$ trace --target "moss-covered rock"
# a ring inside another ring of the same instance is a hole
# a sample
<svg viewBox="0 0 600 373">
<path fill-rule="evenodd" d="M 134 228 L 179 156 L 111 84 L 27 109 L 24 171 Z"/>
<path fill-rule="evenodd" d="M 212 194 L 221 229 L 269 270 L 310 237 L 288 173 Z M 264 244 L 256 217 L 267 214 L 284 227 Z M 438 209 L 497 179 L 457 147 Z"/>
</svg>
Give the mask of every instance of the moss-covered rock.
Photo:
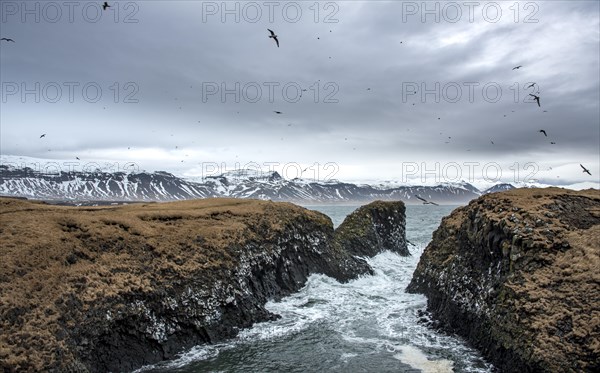
<svg viewBox="0 0 600 373">
<path fill-rule="evenodd" d="M 443 220 L 421 258 L 408 290 L 423 293 L 428 297 L 428 309 L 444 328 L 462 335 L 479 348 L 504 372 L 591 372 L 600 370 L 600 191 L 594 190 L 577 192 L 554 188 L 543 189 L 523 189 L 486 195 L 455 211 Z"/>
<path fill-rule="evenodd" d="M 411 255 L 407 247 L 405 235 L 405 205 L 402 201 L 392 202 L 376 201 L 361 207 L 346 217 L 342 224 L 335 230 L 335 241 L 347 251 L 355 255 L 371 257 L 384 251 L 389 250 L 405 256 Z"/>
</svg>

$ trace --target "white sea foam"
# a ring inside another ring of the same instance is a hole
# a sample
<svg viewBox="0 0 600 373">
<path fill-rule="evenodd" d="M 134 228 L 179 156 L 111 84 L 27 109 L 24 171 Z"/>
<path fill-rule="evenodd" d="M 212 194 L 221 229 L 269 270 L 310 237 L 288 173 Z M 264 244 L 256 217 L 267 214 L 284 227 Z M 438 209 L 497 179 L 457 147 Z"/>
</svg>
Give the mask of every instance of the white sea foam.
<svg viewBox="0 0 600 373">
<path fill-rule="evenodd" d="M 372 359 L 374 365 L 383 358 L 391 365 L 382 370 L 374 366 L 373 370 L 401 372 L 407 365 L 425 372 L 452 372 L 453 367 L 463 372 L 491 372 L 491 366 L 483 361 L 477 352 L 470 348 L 460 339 L 437 332 L 420 323 L 418 311 L 426 307 L 426 298 L 419 294 L 407 294 L 405 290 L 411 279 L 421 253 L 435 226 L 434 222 L 422 221 L 420 215 L 407 223 L 407 238 L 418 246 L 410 246 L 413 256 L 407 258 L 391 252 L 385 252 L 367 260 L 376 273 L 372 276 L 364 276 L 347 283 L 341 283 L 329 277 L 319 274 L 311 275 L 301 290 L 277 302 L 272 301 L 265 304 L 268 310 L 281 316 L 279 320 L 255 324 L 252 328 L 241 331 L 237 338 L 225 344 L 196 347 L 173 362 L 161 366 L 159 370 L 182 367 L 191 363 L 209 359 L 219 359 L 219 353 L 233 349 L 243 349 L 262 344 L 259 348 L 266 350 L 276 348 L 280 351 L 289 351 L 293 355 L 302 353 L 317 366 L 328 363 L 320 361 L 322 351 L 305 351 L 306 345 L 299 346 L 297 340 L 306 337 L 312 341 L 330 338 L 335 342 L 328 354 L 339 366 L 326 365 L 316 371 L 334 367 L 344 371 L 352 371 L 356 364 L 363 364 L 364 359 Z M 423 211 L 423 217 L 430 213 L 428 209 L 408 206 L 416 211 Z M 252 360 L 252 367 L 260 367 L 261 361 Z M 397 366 L 392 365 L 397 360 Z"/>
<path fill-rule="evenodd" d="M 401 353 L 394 355 L 394 357 L 406 364 L 414 368 L 419 369 L 424 373 L 444 373 L 453 372 L 453 361 L 443 359 L 437 360 L 431 360 L 419 349 L 413 346 L 407 345 L 401 347 Z"/>
</svg>

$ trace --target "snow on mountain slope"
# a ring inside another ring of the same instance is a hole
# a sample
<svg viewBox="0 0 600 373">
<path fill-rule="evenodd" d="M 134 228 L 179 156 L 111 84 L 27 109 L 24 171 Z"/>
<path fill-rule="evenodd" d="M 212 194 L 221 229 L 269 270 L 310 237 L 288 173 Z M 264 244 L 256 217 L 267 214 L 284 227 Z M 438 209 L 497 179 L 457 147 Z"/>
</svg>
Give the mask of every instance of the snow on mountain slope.
<svg viewBox="0 0 600 373">
<path fill-rule="evenodd" d="M 25 197 L 34 199 L 55 200 L 110 200 L 133 201 L 161 201 L 211 197 L 215 196 L 212 190 L 201 184 L 190 183 L 167 173 L 146 173 L 104 172 L 100 171 L 90 172 L 75 171 L 41 172 L 28 167 L 22 168 L 1 164 L 0 169 L 0 195 Z"/>
<path fill-rule="evenodd" d="M 498 184 L 482 192 L 471 184 L 463 181 L 456 183 L 441 183 L 437 185 L 408 185 L 390 180 L 371 184 L 365 183 L 347 183 L 336 180 L 320 181 L 296 178 L 290 180 L 282 178 L 276 171 L 264 172 L 253 170 L 236 170 L 202 178 L 184 178 L 162 171 L 151 172 L 129 169 L 124 164 L 101 162 L 58 161 L 2 155 L 0 159 L 0 195 L 49 200 L 88 201 L 98 200 L 109 201 L 166 201 L 198 198 L 219 197 L 249 198 L 300 203 L 363 203 L 375 200 L 401 200 L 411 204 L 421 204 L 415 195 L 440 204 L 465 204 L 482 194 L 515 188 L 510 184 Z"/>
</svg>

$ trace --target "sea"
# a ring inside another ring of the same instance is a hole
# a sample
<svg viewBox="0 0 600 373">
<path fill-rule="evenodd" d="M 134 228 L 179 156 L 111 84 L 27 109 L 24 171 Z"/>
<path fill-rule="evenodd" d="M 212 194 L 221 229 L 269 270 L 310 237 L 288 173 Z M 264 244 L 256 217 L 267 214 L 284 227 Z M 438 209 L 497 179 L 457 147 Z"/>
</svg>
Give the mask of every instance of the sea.
<svg viewBox="0 0 600 373">
<path fill-rule="evenodd" d="M 426 297 L 418 294 L 408 294 L 405 290 L 411 279 L 420 257 L 442 219 L 458 206 L 408 205 L 406 209 L 406 237 L 414 245 L 409 245 L 411 257 L 403 257 L 391 252 L 385 252 L 367 260 L 375 271 L 374 275 L 364 276 L 344 284 L 324 275 L 311 275 L 306 284 L 300 291 L 277 302 L 273 301 L 266 305 L 267 309 L 282 316 L 279 320 L 255 324 L 252 328 L 243 331 L 234 339 L 224 343 L 198 346 L 184 352 L 175 360 L 141 368 L 138 372 L 162 373 L 167 372 L 355 372 L 422 372 L 426 373 L 459 372 L 492 372 L 495 368 L 462 338 L 435 330 L 422 321 L 423 314 L 418 312 L 426 308 Z M 345 217 L 360 206 L 320 205 L 303 207 L 323 212 L 331 218 L 336 227 Z"/>
</svg>

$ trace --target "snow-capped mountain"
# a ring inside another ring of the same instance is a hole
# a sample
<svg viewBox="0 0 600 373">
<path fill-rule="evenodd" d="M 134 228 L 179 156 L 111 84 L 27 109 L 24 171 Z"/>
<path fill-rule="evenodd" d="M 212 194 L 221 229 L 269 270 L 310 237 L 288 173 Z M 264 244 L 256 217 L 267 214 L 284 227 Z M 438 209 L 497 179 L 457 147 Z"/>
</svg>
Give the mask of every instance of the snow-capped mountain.
<svg viewBox="0 0 600 373">
<path fill-rule="evenodd" d="M 464 204 L 483 193 L 469 183 L 444 183 L 433 186 L 417 186 L 392 183 L 386 188 L 382 185 L 356 184 L 332 180 L 324 182 L 305 179 L 283 179 L 277 171 L 261 172 L 250 170 L 235 170 L 216 176 L 208 176 L 202 179 L 188 179 L 165 172 L 123 171 L 110 172 L 102 169 L 86 170 L 71 169 L 67 171 L 58 170 L 38 169 L 29 165 L 6 161 L 0 164 L 0 195 L 59 201 L 166 201 L 215 197 L 249 198 L 300 203 L 363 203 L 375 200 L 402 200 L 407 203 L 420 204 L 415 195 L 440 204 Z M 509 186 L 497 186 L 501 189 Z"/>
<path fill-rule="evenodd" d="M 85 172 L 77 171 L 50 173 L 44 173 L 28 168 L 16 168 L 0 164 L 0 195 L 49 200 L 165 201 L 212 197 L 248 198 L 306 203 L 365 202 L 375 200 L 403 200 L 407 202 L 419 203 L 413 196 L 417 195 L 437 203 L 458 204 L 465 203 L 481 194 L 474 187 L 467 185 L 412 186 L 381 189 L 370 186 L 339 182 L 311 182 L 304 180 L 285 180 L 276 172 L 258 177 L 232 177 L 226 174 L 218 176 L 206 177 L 203 182 L 188 181 L 165 172 L 146 173 L 102 172 Z"/>
<path fill-rule="evenodd" d="M 486 194 L 504 191 L 514 189 L 516 188 L 512 184 L 502 183 L 493 186 L 489 188 L 482 192 L 482 194 Z"/>
<path fill-rule="evenodd" d="M 54 200 L 75 200 L 162 201 L 210 197 L 214 196 L 213 191 L 202 184 L 188 182 L 166 172 L 145 173 L 105 172 L 100 171 L 92 172 L 84 172 L 78 171 L 47 173 L 36 171 L 30 168 L 17 168 L 0 164 L 0 195 L 24 197 L 33 199 Z"/>
</svg>

